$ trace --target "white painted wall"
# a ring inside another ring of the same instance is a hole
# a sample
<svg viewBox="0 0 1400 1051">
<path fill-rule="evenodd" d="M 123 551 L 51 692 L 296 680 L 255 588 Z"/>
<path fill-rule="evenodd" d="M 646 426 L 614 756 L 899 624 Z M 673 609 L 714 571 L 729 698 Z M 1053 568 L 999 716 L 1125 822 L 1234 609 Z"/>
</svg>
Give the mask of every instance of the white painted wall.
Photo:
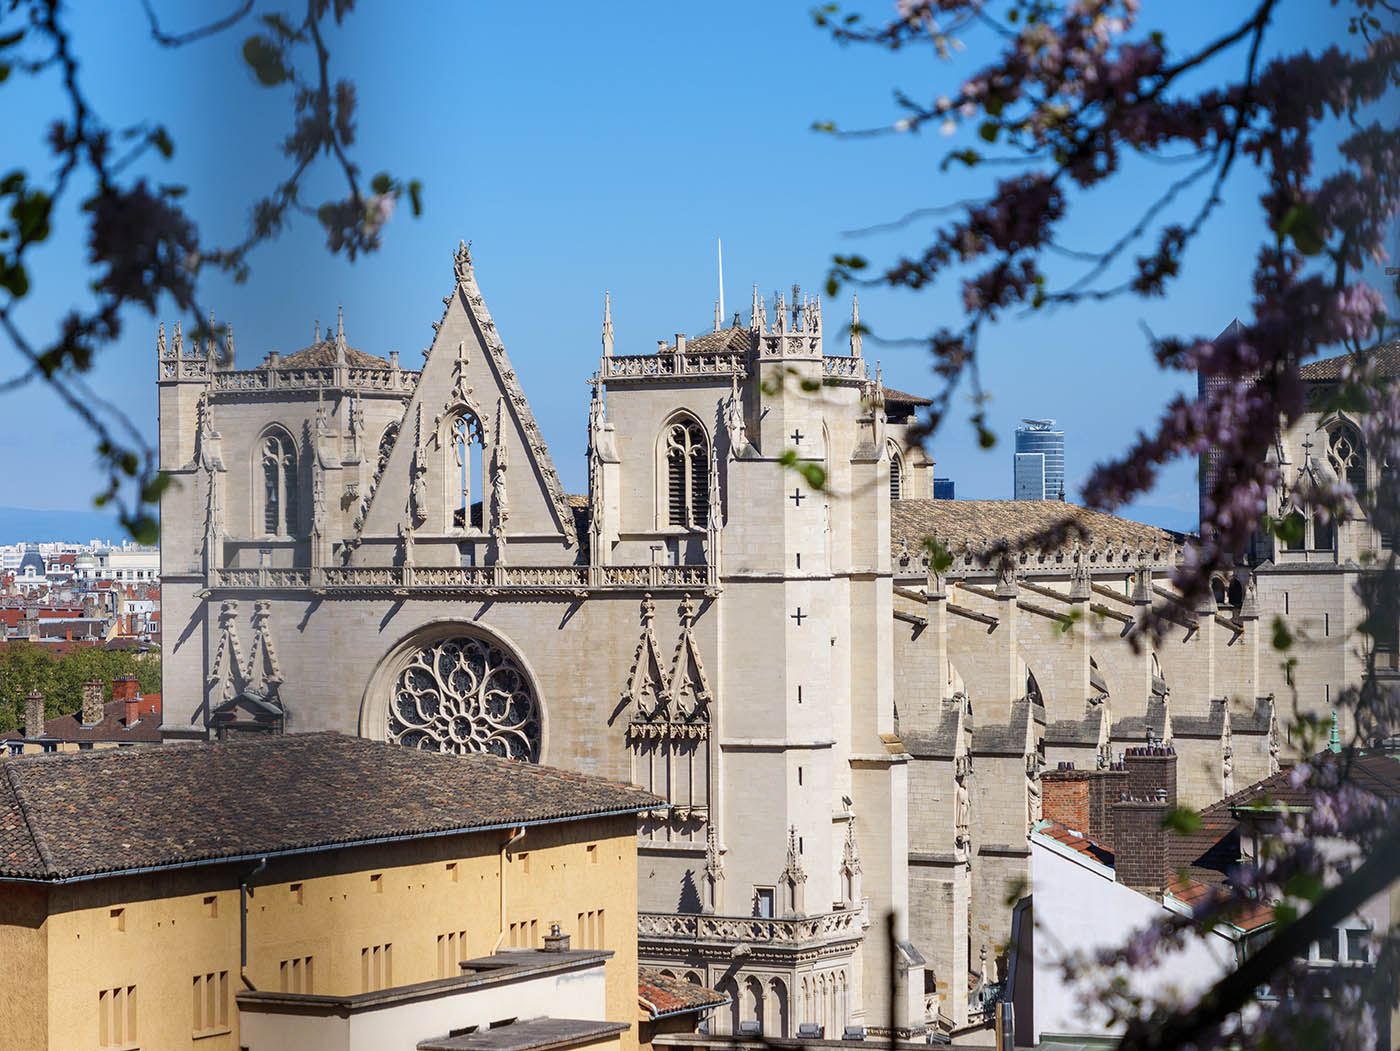
<svg viewBox="0 0 1400 1051">
<path fill-rule="evenodd" d="M 1098 1005 L 1091 980 L 1066 981 L 1060 963 L 1067 955 L 1123 946 L 1133 933 L 1169 914 L 1159 902 L 1114 881 L 1113 871 L 1037 835 L 1031 836 L 1031 867 L 1035 925 L 1034 936 L 1033 1038 L 1036 1043 L 1049 1034 L 1116 1036 L 1123 1031 L 1122 1025 L 1110 1025 L 1107 1012 Z M 1157 966 L 1128 972 L 1134 990 L 1158 996 L 1174 986 L 1186 995 L 1202 990 L 1234 966 L 1235 945 L 1221 935 L 1213 934 L 1188 941 L 1184 949 L 1166 956 Z"/>
<path fill-rule="evenodd" d="M 451 991 L 446 994 L 352 1013 L 349 1017 L 283 1014 L 239 1005 L 239 1043 L 251 1051 L 413 1051 L 420 1040 L 445 1035 L 453 1029 L 475 1025 L 485 1030 L 493 1021 L 515 1018 L 522 1020 L 544 1017 L 606 1020 L 604 968 L 601 963 L 595 967 L 516 981 Z"/>
</svg>

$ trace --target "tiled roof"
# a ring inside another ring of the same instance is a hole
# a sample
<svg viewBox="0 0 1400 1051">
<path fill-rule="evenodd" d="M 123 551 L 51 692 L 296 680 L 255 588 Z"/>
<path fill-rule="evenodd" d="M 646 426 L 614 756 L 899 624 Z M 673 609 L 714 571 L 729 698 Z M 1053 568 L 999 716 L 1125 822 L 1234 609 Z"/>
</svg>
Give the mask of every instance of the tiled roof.
<svg viewBox="0 0 1400 1051">
<path fill-rule="evenodd" d="M 1177 875 L 1171 875 L 1165 888 L 1165 893 L 1192 910 L 1197 910 L 1213 901 L 1220 901 L 1228 897 L 1228 892 L 1220 887 Z M 1227 916 L 1229 923 L 1247 933 L 1274 923 L 1274 915 L 1272 907 L 1261 902 L 1238 903 Z"/>
<path fill-rule="evenodd" d="M 748 327 L 732 326 L 709 332 L 686 340 L 686 353 L 749 353 L 756 347 L 756 336 Z M 675 352 L 675 344 L 665 347 L 665 352 Z"/>
<path fill-rule="evenodd" d="M 1340 379 L 1343 365 L 1353 357 L 1349 353 L 1307 363 L 1299 367 L 1299 375 L 1302 379 L 1312 381 L 1330 381 Z M 1377 346 L 1366 353 L 1368 358 L 1377 364 L 1380 375 L 1388 377 L 1400 376 L 1400 341 L 1394 341 Z"/>
<path fill-rule="evenodd" d="M 1089 839 L 1081 833 L 1052 820 L 1046 819 L 1036 827 L 1035 834 L 1041 835 L 1111 869 L 1115 866 L 1113 852 Z"/>
<path fill-rule="evenodd" d="M 334 336 L 329 336 L 322 341 L 280 358 L 273 367 L 265 361 L 256 368 L 300 368 L 332 366 L 336 363 L 336 342 Z M 347 346 L 345 350 L 345 357 L 348 365 L 355 367 L 387 368 L 390 364 L 386 359 L 372 355 L 355 348 Z"/>
<path fill-rule="evenodd" d="M 0 759 L 0 878 L 67 879 L 142 868 L 157 868 L 394 838 L 433 836 L 500 826 L 568 820 L 654 808 L 665 803 L 638 788 L 580 774 L 481 755 L 449 756 L 332 733 L 314 733 L 154 748 L 110 749 Z M 158 808 L 139 804 L 139 800 L 160 800 Z"/>
<path fill-rule="evenodd" d="M 932 400 L 921 396 L 908 393 L 889 387 L 884 387 L 884 395 L 886 404 L 897 403 L 912 406 L 929 406 L 933 404 Z"/>
<path fill-rule="evenodd" d="M 638 968 L 639 998 L 641 1006 L 647 1010 L 652 1019 L 694 1011 L 699 1011 L 729 1003 L 729 997 L 713 989 L 690 982 L 684 979 L 667 975 L 658 970 L 649 968 Z"/>
<path fill-rule="evenodd" d="M 125 718 L 125 700 L 105 701 L 103 720 L 91 726 L 83 726 L 79 713 L 63 715 L 44 721 L 43 738 L 68 742 L 159 743 L 162 739 L 159 730 L 161 719 L 161 694 L 146 694 L 138 700 L 138 719 L 128 728 Z M 0 735 L 0 740 L 24 740 L 29 727 L 24 727 L 22 731 L 14 731 Z"/>
<path fill-rule="evenodd" d="M 934 535 L 954 552 L 970 549 L 975 552 L 1004 538 L 1012 541 L 1053 528 L 1067 519 L 1099 546 L 1126 544 L 1135 550 L 1140 543 L 1150 552 L 1156 542 L 1164 552 L 1170 551 L 1176 537 L 1168 531 L 1104 512 L 1057 500 L 918 500 L 897 500 L 891 503 L 891 542 L 896 553 L 905 542 L 915 551 L 924 537 Z M 1071 533 L 1067 542 L 1072 543 L 1075 534 Z"/>
</svg>

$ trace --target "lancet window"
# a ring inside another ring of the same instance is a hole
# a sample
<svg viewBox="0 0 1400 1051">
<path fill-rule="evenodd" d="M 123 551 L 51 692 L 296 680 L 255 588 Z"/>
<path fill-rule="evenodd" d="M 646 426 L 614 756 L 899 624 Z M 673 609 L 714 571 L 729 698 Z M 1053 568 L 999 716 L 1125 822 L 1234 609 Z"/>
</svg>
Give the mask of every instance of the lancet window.
<svg viewBox="0 0 1400 1051">
<path fill-rule="evenodd" d="M 379 441 L 375 474 L 376 479 L 382 475 L 399 434 L 399 423 L 391 422 L 386 427 Z"/>
<path fill-rule="evenodd" d="M 1351 485 L 1359 501 L 1365 501 L 1367 490 L 1367 466 L 1364 444 L 1357 430 L 1349 424 L 1341 423 L 1328 433 L 1328 459 L 1334 470 Z"/>
<path fill-rule="evenodd" d="M 665 450 L 668 520 L 669 525 L 703 529 L 709 521 L 708 485 L 709 447 L 703 428 L 695 420 L 681 419 L 670 424 L 666 432 Z"/>
<path fill-rule="evenodd" d="M 903 499 L 904 467 L 902 458 L 896 446 L 891 442 L 888 446 L 890 465 L 889 481 L 891 502 Z"/>
<path fill-rule="evenodd" d="M 453 418 L 448 434 L 448 472 L 449 500 L 453 527 L 479 529 L 483 526 L 483 497 L 485 490 L 482 463 L 483 434 L 480 422 L 474 414 L 465 411 Z"/>
<path fill-rule="evenodd" d="M 268 535 L 283 536 L 295 535 L 297 520 L 297 456 L 295 443 L 283 430 L 271 430 L 264 435 L 261 442 L 260 469 L 261 521 L 263 532 Z"/>
</svg>

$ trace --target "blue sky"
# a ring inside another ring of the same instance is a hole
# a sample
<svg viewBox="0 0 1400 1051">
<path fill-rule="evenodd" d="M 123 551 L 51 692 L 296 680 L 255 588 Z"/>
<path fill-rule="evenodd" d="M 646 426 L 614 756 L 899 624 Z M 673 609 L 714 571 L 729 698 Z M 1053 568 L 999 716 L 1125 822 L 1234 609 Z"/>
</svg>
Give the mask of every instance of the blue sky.
<svg viewBox="0 0 1400 1051">
<path fill-rule="evenodd" d="M 647 351 L 676 332 L 707 330 L 717 293 L 715 238 L 723 237 L 727 306 L 747 312 L 750 288 L 820 287 L 832 252 L 916 250 L 927 227 L 856 239 L 842 233 L 986 190 L 986 173 L 939 172 L 938 161 L 960 139 L 931 135 L 842 141 L 810 131 L 814 119 L 868 127 L 893 119 L 892 90 L 901 86 L 925 98 L 956 89 L 960 74 L 921 49 L 897 54 L 838 46 L 812 24 L 808 2 L 584 5 L 376 4 L 365 1 L 333 42 L 333 65 L 355 80 L 361 104 L 356 155 L 364 167 L 424 181 L 424 217 L 396 216 L 381 252 L 351 264 L 327 254 L 310 220 L 256 254 L 248 284 L 209 280 L 201 294 L 235 329 L 240 367 L 253 367 L 269 349 L 296 351 L 343 305 L 351 344 L 415 364 L 450 288 L 451 253 L 460 238 L 471 239 L 480 283 L 569 490 L 585 489 L 586 380 L 597 364 L 603 290 L 611 289 L 619 353 Z M 1122 449 L 1184 382 L 1152 366 L 1143 332 L 1214 333 L 1247 308 L 1253 253 L 1260 240 L 1256 180 L 1243 172 L 1227 185 L 1226 201 L 1167 300 L 1118 302 L 1006 320 L 982 340 L 989 423 L 1002 440 L 992 452 L 980 451 L 961 411 L 931 442 L 938 474 L 955 478 L 961 498 L 1010 496 L 1012 432 L 1021 416 L 1057 418 L 1066 431 L 1066 477 L 1071 499 L 1094 463 Z M 185 183 L 204 238 L 229 242 L 244 233 L 248 203 L 283 171 L 277 147 L 291 120 L 285 93 L 258 88 L 238 55 L 251 24 L 182 50 L 159 49 L 150 39 L 136 2 L 83 4 L 73 21 L 84 62 L 81 75 L 109 124 L 163 121 L 177 143 L 174 162 L 148 166 L 154 179 Z M 88 436 L 47 392 L 35 388 L 3 399 L 1 505 L 85 509 L 99 485 Z M 94 371 L 91 382 L 155 440 L 155 320 L 133 311 L 123 337 Z M 21 320 L 41 339 L 89 281 L 76 214 L 69 211 L 43 256 Z M 1176 171 L 1138 163 L 1110 189 L 1076 205 L 1067 239 L 1077 247 L 1102 247 Z M 915 336 L 956 320 L 957 288 L 951 281 L 929 293 L 862 292 L 862 319 L 880 333 Z M 13 77 L 6 85 L 5 164 L 48 165 L 41 137 L 57 106 L 52 84 Z M 1219 31 L 1218 4 L 1146 2 L 1147 17 L 1185 44 Z M 925 354 L 912 346 L 875 347 L 889 385 L 919 393 L 934 389 Z M 1274 47 L 1311 43 L 1336 29 L 1332 5 L 1297 2 Z M 1177 509 L 1171 525 L 1193 519 L 1194 462 L 1169 469 L 1144 505 Z M 218 6 L 154 0 L 168 30 L 191 26 Z M 311 199 L 340 195 L 334 182 L 319 179 Z M 827 320 L 846 317 L 845 301 L 825 304 Z"/>
</svg>

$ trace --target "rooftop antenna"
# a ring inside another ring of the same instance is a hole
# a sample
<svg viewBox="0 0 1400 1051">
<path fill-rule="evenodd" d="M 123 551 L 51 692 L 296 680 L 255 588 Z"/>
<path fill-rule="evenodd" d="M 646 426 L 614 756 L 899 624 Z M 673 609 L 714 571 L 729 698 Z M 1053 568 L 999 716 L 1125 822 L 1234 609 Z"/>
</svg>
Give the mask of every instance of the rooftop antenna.
<svg viewBox="0 0 1400 1051">
<path fill-rule="evenodd" d="M 721 318 L 725 315 L 724 306 L 723 273 L 722 250 L 722 239 L 717 237 L 718 278 L 719 282 L 719 307 L 717 318 Z M 717 320 L 716 331 L 720 327 Z"/>
</svg>

